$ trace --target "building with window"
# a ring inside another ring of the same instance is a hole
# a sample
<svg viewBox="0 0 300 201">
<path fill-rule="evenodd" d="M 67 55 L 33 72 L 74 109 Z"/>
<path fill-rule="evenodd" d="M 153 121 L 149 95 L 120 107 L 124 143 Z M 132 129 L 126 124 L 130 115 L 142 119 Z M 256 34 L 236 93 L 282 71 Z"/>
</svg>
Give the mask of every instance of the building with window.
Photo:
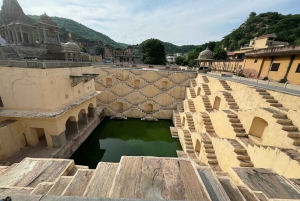
<svg viewBox="0 0 300 201">
<path fill-rule="evenodd" d="M 269 80 L 285 82 L 288 81 L 293 84 L 300 84 L 300 45 L 296 46 L 289 46 L 270 48 L 258 50 L 251 51 L 246 53 L 245 58 L 244 73 L 247 77 L 256 78 L 268 78 Z"/>
<path fill-rule="evenodd" d="M 288 44 L 287 42 L 277 41 L 274 40 L 278 37 L 273 33 L 272 34 L 268 34 L 260 36 L 250 40 L 249 44 L 245 44 L 245 45 L 241 47 L 239 51 L 235 51 L 234 50 L 233 55 L 229 55 L 234 59 L 243 59 L 245 55 L 245 53 L 251 51 L 261 49 L 276 47 L 287 46 Z"/>
</svg>

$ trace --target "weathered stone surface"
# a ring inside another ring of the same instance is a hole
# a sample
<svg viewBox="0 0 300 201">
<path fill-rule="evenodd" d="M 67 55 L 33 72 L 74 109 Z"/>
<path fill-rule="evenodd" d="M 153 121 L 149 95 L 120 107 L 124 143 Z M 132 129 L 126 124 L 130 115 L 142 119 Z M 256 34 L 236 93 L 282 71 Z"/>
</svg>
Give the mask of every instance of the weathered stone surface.
<svg viewBox="0 0 300 201">
<path fill-rule="evenodd" d="M 27 19 L 22 9 L 17 0 L 4 0 L 3 3 L 0 13 L 0 16 L 2 24 L 5 25 L 9 24 L 10 22 L 14 22 L 27 23 Z"/>
</svg>

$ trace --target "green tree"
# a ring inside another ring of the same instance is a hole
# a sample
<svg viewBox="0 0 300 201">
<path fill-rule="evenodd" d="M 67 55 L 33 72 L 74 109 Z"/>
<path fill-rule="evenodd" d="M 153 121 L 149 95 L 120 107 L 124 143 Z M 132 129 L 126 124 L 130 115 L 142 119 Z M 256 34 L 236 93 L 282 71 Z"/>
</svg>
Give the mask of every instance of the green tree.
<svg viewBox="0 0 300 201">
<path fill-rule="evenodd" d="M 165 55 L 166 55 L 165 50 L 165 48 L 163 44 L 160 40 L 156 39 L 148 39 L 141 44 L 142 48 L 142 61 L 146 64 L 160 65 L 164 65 L 166 64 L 166 60 Z"/>
<path fill-rule="evenodd" d="M 100 46 L 95 46 L 95 49 L 96 55 L 102 55 L 103 57 L 104 53 L 104 48 Z"/>
<path fill-rule="evenodd" d="M 80 50 L 81 52 L 86 53 L 87 53 L 87 51 L 85 47 L 81 47 Z"/>
<path fill-rule="evenodd" d="M 180 57 L 176 57 L 175 62 L 177 65 L 182 65 L 185 59 L 184 57 L 178 56 Z"/>
<path fill-rule="evenodd" d="M 216 60 L 220 60 L 227 59 L 228 55 L 227 57 L 227 52 L 223 49 L 220 48 L 216 50 L 214 54 L 214 59 Z"/>
</svg>

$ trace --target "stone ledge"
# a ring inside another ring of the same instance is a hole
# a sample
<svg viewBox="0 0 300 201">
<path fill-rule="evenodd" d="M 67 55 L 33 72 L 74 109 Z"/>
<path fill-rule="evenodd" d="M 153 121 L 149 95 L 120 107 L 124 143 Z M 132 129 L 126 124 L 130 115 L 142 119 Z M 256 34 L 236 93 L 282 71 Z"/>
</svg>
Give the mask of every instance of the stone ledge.
<svg viewBox="0 0 300 201">
<path fill-rule="evenodd" d="M 70 104 L 68 104 L 68 106 L 57 111 L 51 112 L 46 112 L 32 111 L 20 110 L 8 109 L 4 109 L 0 110 L 0 116 L 4 117 L 13 118 L 57 118 L 62 115 L 74 108 L 87 101 L 95 97 L 101 93 L 102 92 L 96 91 Z"/>
</svg>

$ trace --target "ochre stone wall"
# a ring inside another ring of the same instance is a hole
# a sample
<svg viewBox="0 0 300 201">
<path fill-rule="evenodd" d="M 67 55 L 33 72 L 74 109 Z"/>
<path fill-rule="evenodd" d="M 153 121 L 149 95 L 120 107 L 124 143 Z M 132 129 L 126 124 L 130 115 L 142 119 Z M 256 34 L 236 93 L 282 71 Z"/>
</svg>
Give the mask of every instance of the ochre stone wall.
<svg viewBox="0 0 300 201">
<path fill-rule="evenodd" d="M 184 100 L 185 96 L 185 89 L 190 83 L 190 79 L 196 77 L 198 73 L 186 72 L 180 72 L 134 69 L 110 68 L 100 68 L 95 68 L 94 72 L 100 75 L 95 80 L 95 89 L 103 92 L 97 97 L 97 104 L 106 107 L 106 114 L 109 116 L 113 116 L 117 114 L 121 114 L 127 117 L 134 118 L 142 118 L 148 113 L 152 114 L 154 118 L 161 119 L 172 119 L 172 110 L 176 110 L 177 106 L 177 102 Z"/>
</svg>

